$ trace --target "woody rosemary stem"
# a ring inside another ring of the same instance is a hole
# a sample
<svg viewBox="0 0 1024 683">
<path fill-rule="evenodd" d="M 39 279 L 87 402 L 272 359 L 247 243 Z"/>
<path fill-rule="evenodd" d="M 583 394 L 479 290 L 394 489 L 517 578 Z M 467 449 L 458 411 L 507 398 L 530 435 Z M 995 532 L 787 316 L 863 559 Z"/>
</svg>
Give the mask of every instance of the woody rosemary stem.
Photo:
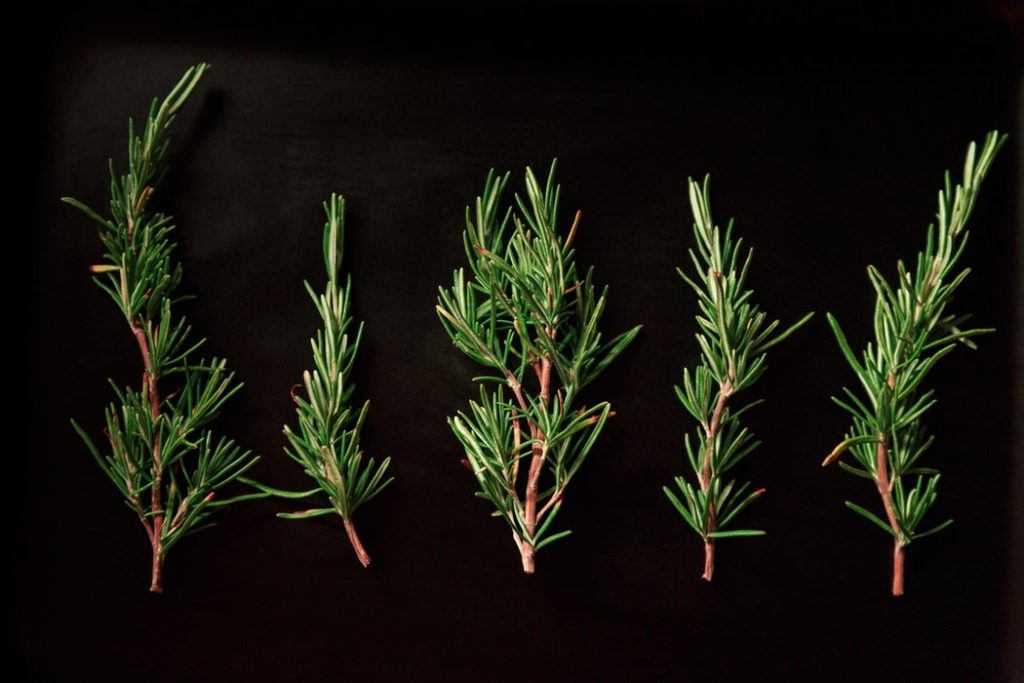
<svg viewBox="0 0 1024 683">
<path fill-rule="evenodd" d="M 140 322 L 136 321 L 131 326 L 140 350 L 144 366 L 143 381 L 143 391 L 149 398 L 154 425 L 153 440 L 153 466 L 154 480 L 151 489 L 151 510 L 153 518 L 150 540 L 152 548 L 152 563 L 150 592 L 162 593 L 162 567 L 163 563 L 162 550 L 162 535 L 164 519 L 161 496 L 162 470 L 160 455 L 160 435 L 157 423 L 159 416 L 159 408 L 158 377 L 153 373 L 150 352 L 144 328 Z"/>
<path fill-rule="evenodd" d="M 709 491 L 712 479 L 712 460 L 715 441 L 720 430 L 722 417 L 728 400 L 732 393 L 732 386 L 731 381 L 727 380 L 720 386 L 718 399 L 707 430 L 703 464 L 699 482 L 704 495 L 710 497 Z M 710 535 L 716 531 L 716 521 L 714 503 L 709 500 L 704 536 L 705 563 L 702 578 L 709 582 L 713 579 L 715 544 L 714 538 Z"/>
<path fill-rule="evenodd" d="M 363 546 L 355 528 L 354 524 L 351 519 L 344 519 L 344 526 L 349 539 L 358 559 L 363 567 L 368 567 L 371 561 L 370 557 Z"/>
<path fill-rule="evenodd" d="M 877 463 L 876 482 L 890 526 L 894 534 L 893 575 L 892 580 L 892 595 L 897 596 L 903 595 L 903 577 L 905 540 L 901 529 L 896 518 L 895 511 L 892 500 L 892 483 L 889 477 L 887 463 L 888 450 L 884 441 L 880 441 L 877 446 L 876 453 Z"/>
<path fill-rule="evenodd" d="M 539 489 L 539 482 L 547 452 L 546 438 L 539 426 L 527 419 L 531 437 L 535 442 L 532 447 L 532 454 L 528 471 L 523 514 L 526 530 L 531 538 L 535 534 L 538 520 L 537 502 Z M 535 367 L 540 385 L 540 394 L 543 404 L 547 405 L 550 395 L 551 359 L 546 355 Z M 535 573 L 535 546 L 527 539 L 517 539 L 517 544 L 520 549 L 524 574 L 531 574 Z M 528 406 L 522 392 L 522 385 L 511 373 L 506 379 L 515 396 L 523 414 L 528 414 Z M 558 498 L 557 493 L 551 500 Z M 549 336 L 554 336 L 548 331 Z"/>
<path fill-rule="evenodd" d="M 905 554 L 905 545 L 898 540 L 894 540 L 893 563 L 892 592 L 893 596 L 899 596 L 903 595 L 904 558 Z"/>
</svg>

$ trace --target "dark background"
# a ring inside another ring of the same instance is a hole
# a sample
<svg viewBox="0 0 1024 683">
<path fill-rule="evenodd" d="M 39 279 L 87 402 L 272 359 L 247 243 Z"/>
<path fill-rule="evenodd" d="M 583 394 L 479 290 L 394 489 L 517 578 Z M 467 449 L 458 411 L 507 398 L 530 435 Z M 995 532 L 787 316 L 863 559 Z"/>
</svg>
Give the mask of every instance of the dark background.
<svg viewBox="0 0 1024 683">
<path fill-rule="evenodd" d="M 1024 674 L 1021 659 L 1021 467 L 1013 446 L 1021 349 L 1018 209 L 1020 181 L 1020 6 L 1012 3 L 836 3 L 828 11 L 793 2 L 738 3 L 448 5 L 427 11 L 385 2 L 355 12 L 303 2 L 209 5 L 189 2 L 145 12 L 128 5 L 51 15 L 19 26 L 30 41 L 28 103 L 15 136 L 35 141 L 24 167 L 34 285 L 26 320 L 29 346 L 28 432 L 12 494 L 21 514 L 10 544 L 21 572 L 11 618 L 18 665 L 30 680 L 569 680 L 582 679 L 1007 680 Z M 289 506 L 265 501 L 236 506 L 215 529 L 180 544 L 168 558 L 165 595 L 147 594 L 149 557 L 145 535 L 67 424 L 72 415 L 96 434 L 111 391 L 104 378 L 137 382 L 138 354 L 120 315 L 86 274 L 102 250 L 89 220 L 56 199 L 68 193 L 101 210 L 107 203 L 106 158 L 124 169 L 127 116 L 143 117 L 150 98 L 164 95 L 188 64 L 213 63 L 174 130 L 170 173 L 156 200 L 177 217 L 187 314 L 209 353 L 227 356 L 246 387 L 224 413 L 219 428 L 263 455 L 254 475 L 281 487 L 305 487 L 303 476 L 282 451 L 281 425 L 294 417 L 287 391 L 307 366 L 316 316 L 300 281 L 320 282 L 321 202 L 334 190 L 349 198 L 347 268 L 353 274 L 355 311 L 368 325 L 357 373 L 359 396 L 373 399 L 363 447 L 393 460 L 394 485 L 356 517 L 375 564 L 359 568 L 337 520 L 289 523 L 273 516 Z M 444 419 L 474 395 L 473 368 L 447 340 L 433 312 L 436 290 L 462 262 L 462 209 L 480 190 L 487 168 L 511 169 L 518 189 L 525 164 L 541 170 L 559 156 L 564 221 L 583 208 L 577 259 L 611 287 L 604 334 L 645 323 L 639 342 L 586 391 L 591 401 L 610 399 L 617 412 L 573 486 L 558 522 L 575 533 L 541 552 L 536 576 L 524 576 L 507 528 L 479 498 Z M 844 498 L 879 508 L 871 484 L 818 464 L 847 426 L 828 396 L 853 382 L 823 318 L 831 309 L 857 347 L 868 339 L 873 294 L 863 269 L 874 262 L 888 275 L 921 247 L 944 168 L 958 178 L 966 144 L 992 128 L 1013 132 L 982 190 L 964 263 L 975 267 L 953 307 L 1000 332 L 946 359 L 931 380 L 940 400 L 927 419 L 938 439 L 926 459 L 944 472 L 933 520 L 956 517 L 951 529 L 907 549 L 907 596 L 891 598 L 889 538 L 843 507 Z M 714 585 L 701 581 L 702 547 L 658 490 L 686 468 L 681 435 L 693 426 L 671 391 L 684 366 L 696 363 L 695 300 L 675 274 L 691 241 L 685 180 L 711 172 L 713 209 L 720 223 L 735 215 L 738 230 L 757 251 L 750 282 L 767 312 L 788 322 L 811 308 L 819 313 L 808 327 L 769 355 L 770 371 L 749 395 L 768 398 L 747 422 L 765 442 L 736 474 L 769 491 L 744 517 L 767 537 L 721 542 Z"/>
</svg>

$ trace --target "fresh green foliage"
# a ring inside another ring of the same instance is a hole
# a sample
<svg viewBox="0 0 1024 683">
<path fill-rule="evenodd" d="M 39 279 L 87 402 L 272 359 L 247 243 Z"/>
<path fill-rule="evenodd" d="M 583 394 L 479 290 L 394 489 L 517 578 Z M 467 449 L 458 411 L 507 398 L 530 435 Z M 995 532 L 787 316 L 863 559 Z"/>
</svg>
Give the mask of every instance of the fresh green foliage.
<svg viewBox="0 0 1024 683">
<path fill-rule="evenodd" d="M 387 457 L 378 465 L 373 458 L 365 459 L 359 445 L 360 432 L 369 408 L 369 400 L 357 411 L 349 405 L 355 387 L 349 378 L 362 336 L 363 324 L 359 322 L 353 339 L 348 335 L 353 319 L 350 313 L 351 276 L 347 276 L 343 286 L 340 281 L 344 236 L 344 198 L 333 194 L 324 205 L 327 216 L 323 237 L 323 253 L 327 276 L 324 293 L 317 293 L 308 282 L 304 284 L 323 322 L 323 327 L 311 341 L 314 369 L 303 373 L 304 398 L 293 393 L 299 426 L 298 433 L 286 425 L 283 431 L 291 447 L 285 450 L 317 484 L 317 488 L 298 494 L 283 494 L 289 497 L 303 497 L 321 491 L 327 495 L 331 506 L 278 515 L 290 519 L 303 519 L 335 512 L 342 518 L 354 549 L 363 565 L 368 565 L 370 561 L 355 531 L 352 516 L 356 509 L 379 494 L 394 479 L 384 478 L 391 459 Z M 282 492 L 261 487 L 278 495 Z"/>
<path fill-rule="evenodd" d="M 566 488 L 586 458 L 612 412 L 607 401 L 578 407 L 580 391 L 603 371 L 638 335 L 639 325 L 605 342 L 597 329 L 606 305 L 607 287 L 597 293 L 590 268 L 581 279 L 575 264 L 572 243 L 579 226 L 579 213 L 564 240 L 556 230 L 560 189 L 554 185 L 554 162 L 543 187 L 528 167 L 525 174 L 526 197 L 514 196 L 516 209 L 502 207 L 502 198 L 510 175 L 488 174 L 482 196 L 466 211 L 465 250 L 473 278 L 467 279 L 464 269 L 455 270 L 451 288 L 441 288 L 437 310 L 445 330 L 459 349 L 488 370 L 478 378 L 481 399 L 448 421 L 467 454 L 464 463 L 474 474 L 481 490 L 476 494 L 491 501 L 498 515 L 510 525 L 527 574 L 534 570 L 534 552 L 571 532 L 552 528 Z"/>
<path fill-rule="evenodd" d="M 832 400 L 852 416 L 852 425 L 841 442 L 822 463 L 826 465 L 848 452 L 854 462 L 838 461 L 841 468 L 874 482 L 883 502 L 884 518 L 850 501 L 846 505 L 890 534 L 895 543 L 894 594 L 902 593 L 902 550 L 909 542 L 933 534 L 952 523 L 951 519 L 929 527 L 923 521 L 936 500 L 939 472 L 918 462 L 933 441 L 921 421 L 924 414 L 935 402 L 933 390 L 923 390 L 923 381 L 940 359 L 960 344 L 975 349 L 974 337 L 994 330 L 982 328 L 963 329 L 970 316 L 946 312 L 955 291 L 968 275 L 970 269 L 956 270 L 969 236 L 965 226 L 974 206 L 980 186 L 1005 138 L 995 131 L 988 134 L 978 156 L 974 142 L 968 147 L 962 182 L 953 189 L 948 171 L 938 197 L 937 223 L 928 226 L 924 251 L 918 254 L 913 271 L 898 260 L 896 283 L 889 283 L 875 267 L 868 266 L 868 276 L 875 291 L 874 338 L 859 357 L 852 349 L 837 320 L 830 313 L 828 319 L 843 355 L 858 377 L 863 392 L 844 388 L 844 396 Z"/>
<path fill-rule="evenodd" d="M 676 393 L 683 406 L 698 422 L 693 440 L 686 434 L 684 443 L 689 463 L 697 479 L 697 487 L 681 476 L 674 478 L 680 495 L 663 486 L 665 494 L 689 526 L 704 539 L 706 556 L 704 579 L 712 579 L 715 538 L 763 535 L 761 530 L 726 528 L 742 510 L 764 493 L 764 489 L 751 491 L 749 482 L 736 486 L 735 480 L 725 480 L 725 475 L 755 449 L 760 443 L 747 428 L 740 425 L 739 416 L 761 401 L 754 401 L 736 410 L 729 402 L 737 394 L 753 385 L 765 370 L 766 351 L 788 337 L 810 319 L 813 313 L 809 313 L 785 330 L 776 333 L 779 322 L 766 323 L 768 317 L 751 300 L 752 290 L 744 289 L 753 253 L 752 249 L 742 250 L 742 239 L 733 239 L 731 219 L 724 232 L 714 223 L 709 207 L 709 177 L 705 177 L 703 187 L 692 179 L 688 180 L 690 204 L 694 219 L 693 230 L 698 251 L 688 250 L 694 269 L 694 278 L 678 268 L 679 275 L 696 292 L 701 313 L 696 319 L 700 330 L 696 335 L 701 351 L 701 364 L 692 371 L 684 369 L 682 386 L 676 386 Z"/>
<path fill-rule="evenodd" d="M 206 526 L 210 513 L 237 499 L 218 499 L 219 490 L 242 473 L 258 459 L 227 438 L 214 438 L 207 426 L 224 404 L 240 387 L 222 359 L 193 360 L 203 342 L 189 339 L 191 329 L 183 317 L 172 312 L 172 305 L 183 298 L 173 295 L 182 278 L 182 265 L 173 259 L 173 217 L 151 210 L 150 203 L 163 173 L 169 127 L 208 66 L 201 64 L 189 69 L 163 102 L 154 98 L 141 138 L 129 120 L 128 173 L 118 176 L 110 162 L 110 217 L 105 217 L 76 200 L 66 197 L 62 200 L 79 208 L 100 225 L 99 236 L 104 246 L 103 263 L 90 268 L 96 282 L 120 308 L 139 348 L 144 368 L 141 388 L 120 388 L 113 383 L 116 399 L 105 411 L 107 445 L 101 450 L 75 421 L 73 427 L 144 526 L 153 550 L 152 591 L 161 591 L 161 571 L 167 552 L 182 538 Z M 172 392 L 161 380 L 175 380 Z"/>
</svg>

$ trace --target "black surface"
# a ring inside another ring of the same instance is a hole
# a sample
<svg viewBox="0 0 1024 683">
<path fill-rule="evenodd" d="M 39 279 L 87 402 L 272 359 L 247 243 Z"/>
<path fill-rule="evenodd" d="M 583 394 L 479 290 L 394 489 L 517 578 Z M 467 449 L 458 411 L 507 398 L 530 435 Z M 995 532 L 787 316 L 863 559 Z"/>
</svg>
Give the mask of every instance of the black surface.
<svg viewBox="0 0 1024 683">
<path fill-rule="evenodd" d="M 1021 587 L 1010 569 L 1012 371 L 1022 342 L 1013 333 L 1017 166 L 1013 144 L 1002 151 L 981 194 L 965 262 L 975 268 L 954 306 L 1001 332 L 949 357 L 932 377 L 940 401 L 928 418 L 938 438 L 927 460 L 944 471 L 935 518 L 956 517 L 953 528 L 907 549 L 907 596 L 889 597 L 890 545 L 884 534 L 844 508 L 844 498 L 878 508 L 871 484 L 818 464 L 847 426 L 828 396 L 853 382 L 822 315 L 834 311 L 857 347 L 869 334 L 872 293 L 863 268 L 874 262 L 888 275 L 920 246 L 944 168 L 958 173 L 966 144 L 992 128 L 1013 129 L 1020 62 L 1010 9 L 965 3 L 922 14 L 842 3 L 835 14 L 772 2 L 750 14 L 739 4 L 690 3 L 683 13 L 621 5 L 458 9 L 341 13 L 312 4 L 236 6 L 210 15 L 190 3 L 174 18 L 127 9 L 72 13 L 33 28 L 40 37 L 35 128 L 49 137 L 37 155 L 35 262 L 29 437 L 24 459 L 24 563 L 14 620 L 18 661 L 29 679 L 133 681 L 710 679 L 994 681 L 1010 674 L 1011 602 Z M 144 534 L 67 424 L 72 415 L 96 433 L 111 392 L 104 378 L 134 383 L 139 363 L 124 322 L 86 274 L 102 249 L 88 220 L 56 199 L 69 193 L 98 208 L 107 202 L 106 158 L 124 168 L 125 124 L 197 60 L 214 63 L 176 125 L 170 174 L 157 200 L 177 217 L 190 319 L 211 353 L 227 356 L 246 387 L 224 414 L 220 428 L 264 455 L 254 473 L 266 482 L 298 489 L 304 477 L 282 453 L 281 425 L 294 417 L 287 392 L 307 365 L 316 316 L 300 280 L 320 277 L 321 201 L 334 190 L 349 198 L 347 265 L 355 280 L 355 311 L 368 325 L 358 371 L 359 394 L 373 400 L 363 446 L 391 458 L 397 482 L 357 517 L 374 565 L 359 568 L 337 522 L 287 522 L 273 517 L 286 506 L 264 501 L 236 507 L 217 528 L 179 545 L 168 558 L 165 596 L 147 595 L 149 556 Z M 489 169 L 544 168 L 559 156 L 564 218 L 583 209 L 577 256 L 611 287 L 605 334 L 644 322 L 639 342 L 586 391 L 591 400 L 611 399 L 617 412 L 572 488 L 558 521 L 575 533 L 541 552 L 536 576 L 523 576 L 508 530 L 479 498 L 444 419 L 474 395 L 473 368 L 446 339 L 433 311 L 436 290 L 462 262 L 462 214 Z M 683 366 L 696 362 L 693 297 L 674 273 L 691 241 L 685 179 L 711 172 L 713 209 L 722 223 L 730 216 L 757 253 L 750 281 L 763 308 L 786 321 L 816 309 L 813 324 L 770 354 L 770 371 L 752 393 L 769 399 L 748 420 L 765 444 L 737 473 L 769 491 L 745 516 L 766 538 L 721 542 L 714 585 L 701 582 L 702 548 L 659 490 L 686 466 L 681 435 L 692 426 L 671 392 Z"/>
</svg>

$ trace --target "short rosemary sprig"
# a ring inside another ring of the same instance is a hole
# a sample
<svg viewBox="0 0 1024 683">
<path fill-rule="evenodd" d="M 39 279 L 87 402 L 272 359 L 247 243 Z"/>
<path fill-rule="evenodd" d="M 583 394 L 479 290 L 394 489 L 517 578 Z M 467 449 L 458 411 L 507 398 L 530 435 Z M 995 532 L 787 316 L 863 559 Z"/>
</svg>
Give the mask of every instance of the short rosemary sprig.
<svg viewBox="0 0 1024 683">
<path fill-rule="evenodd" d="M 701 351 L 701 365 L 693 370 L 684 369 L 682 387 L 676 386 L 676 393 L 683 406 L 699 422 L 693 442 L 686 434 L 684 443 L 690 465 L 697 479 L 696 487 L 681 476 L 674 479 L 683 500 L 668 487 L 662 489 L 683 518 L 703 539 L 705 552 L 704 580 L 712 581 L 716 539 L 763 535 L 765 531 L 750 529 L 725 529 L 737 515 L 765 492 L 764 488 L 748 492 L 749 481 L 737 487 L 735 480 L 725 481 L 724 476 L 760 444 L 746 427 L 740 427 L 739 417 L 760 400 L 734 410 L 735 396 L 752 385 L 765 371 L 766 351 L 791 335 L 814 315 L 809 313 L 782 332 L 772 336 L 779 324 L 777 320 L 766 325 L 767 315 L 750 301 L 752 291 L 744 288 L 753 253 L 753 249 L 742 251 L 742 238 L 733 240 L 731 219 L 724 232 L 713 222 L 709 206 L 709 175 L 701 185 L 689 178 L 689 199 L 694 220 L 693 229 L 697 250 L 689 249 L 696 279 L 677 268 L 679 274 L 697 294 L 701 315 L 696 316 L 700 331 L 696 335 Z"/>
<path fill-rule="evenodd" d="M 151 592 L 162 592 L 162 571 L 168 551 L 182 538 L 209 525 L 206 518 L 217 509 L 249 495 L 218 501 L 219 490 L 244 472 L 258 459 L 225 437 L 215 439 L 206 426 L 240 387 L 221 359 L 192 361 L 192 356 L 204 342 L 189 340 L 190 327 L 183 317 L 172 313 L 172 305 L 183 298 L 173 296 L 182 276 L 181 264 L 173 260 L 173 217 L 150 210 L 150 203 L 163 173 L 168 128 L 209 65 L 201 64 L 190 68 L 163 101 L 153 100 L 141 138 L 129 120 L 128 174 L 117 176 L 110 161 L 111 197 L 109 218 L 67 196 L 62 200 L 78 208 L 100 225 L 99 236 L 105 247 L 104 263 L 90 267 L 94 280 L 118 305 L 139 348 L 143 367 L 141 388 L 119 388 L 111 382 L 118 400 L 105 410 L 107 448 L 102 452 L 74 419 L 72 424 L 106 474 L 111 479 L 145 528 L 152 550 Z M 175 377 L 173 390 L 164 384 Z"/>
<path fill-rule="evenodd" d="M 971 337 L 994 331 L 986 328 L 961 329 L 970 316 L 946 313 L 955 291 L 971 270 L 954 271 L 966 245 L 969 232 L 965 229 L 981 184 L 1006 136 L 994 131 L 987 135 L 979 156 L 973 142 L 968 146 L 962 182 L 953 188 L 947 170 L 944 188 L 938 194 L 937 223 L 928 225 L 925 250 L 918 253 L 913 272 L 901 260 L 897 262 L 897 281 L 893 287 L 874 266 L 868 266 L 868 275 L 876 294 L 873 337 L 859 358 L 851 348 L 837 320 L 829 313 L 828 319 L 844 357 L 856 373 L 864 391 L 861 395 L 844 387 L 845 397 L 831 399 L 850 414 L 854 420 L 843 441 L 824 459 L 823 467 L 849 451 L 855 464 L 838 460 L 841 468 L 873 482 L 882 500 L 885 519 L 848 500 L 845 505 L 889 533 L 894 540 L 892 594 L 902 596 L 905 547 L 912 541 L 934 534 L 952 523 L 952 518 L 920 531 L 925 515 L 935 502 L 940 475 L 937 469 L 920 466 L 917 462 L 933 441 L 920 419 L 935 402 L 933 390 L 922 391 L 922 382 L 937 362 L 960 343 L 976 349 Z"/>
<path fill-rule="evenodd" d="M 556 224 L 560 189 L 554 185 L 555 162 L 543 187 L 528 167 L 525 174 L 526 198 L 515 197 L 516 208 L 502 209 L 502 197 L 510 175 L 487 174 L 483 195 L 467 210 L 464 244 L 473 278 L 468 281 L 462 268 L 454 272 L 452 288 L 440 288 L 437 310 L 444 328 L 456 346 L 490 373 L 474 379 L 480 384 L 480 403 L 470 402 L 470 410 L 449 419 L 449 424 L 466 451 L 465 465 L 472 471 L 481 489 L 476 495 L 492 501 L 498 515 L 510 525 L 526 574 L 535 572 L 535 552 L 571 531 L 554 532 L 551 525 L 562 504 L 566 488 L 592 448 L 612 410 L 608 402 L 577 406 L 580 391 L 609 365 L 639 333 L 639 325 L 604 343 L 597 328 L 606 304 L 607 286 L 597 296 L 590 268 L 582 279 L 578 276 L 572 245 L 581 221 L 579 211 L 565 239 L 557 233 Z"/>
<path fill-rule="evenodd" d="M 284 450 L 318 485 L 312 490 L 296 493 L 283 492 L 257 484 L 258 488 L 279 496 L 299 498 L 321 492 L 326 493 L 331 505 L 292 513 L 279 513 L 279 518 L 305 519 L 335 512 L 341 517 L 350 542 L 361 564 L 366 568 L 371 560 L 355 529 L 353 515 L 356 509 L 379 494 L 394 478 L 384 478 L 391 459 L 387 457 L 378 465 L 373 458 L 364 459 L 359 443 L 360 432 L 369 408 L 367 400 L 357 412 L 348 404 L 356 387 L 349 378 L 362 336 L 363 322 L 358 323 L 354 339 L 350 339 L 348 331 L 353 321 L 350 311 L 351 276 L 346 278 L 343 286 L 340 281 L 343 252 L 345 203 L 343 197 L 333 194 L 324 206 L 327 217 L 323 235 L 323 253 L 327 276 L 327 282 L 323 293 L 317 293 L 308 282 L 303 282 L 323 322 L 323 327 L 311 341 L 314 369 L 303 373 L 304 398 L 293 391 L 299 428 L 297 432 L 287 425 L 283 429 L 290 446 Z"/>
</svg>

